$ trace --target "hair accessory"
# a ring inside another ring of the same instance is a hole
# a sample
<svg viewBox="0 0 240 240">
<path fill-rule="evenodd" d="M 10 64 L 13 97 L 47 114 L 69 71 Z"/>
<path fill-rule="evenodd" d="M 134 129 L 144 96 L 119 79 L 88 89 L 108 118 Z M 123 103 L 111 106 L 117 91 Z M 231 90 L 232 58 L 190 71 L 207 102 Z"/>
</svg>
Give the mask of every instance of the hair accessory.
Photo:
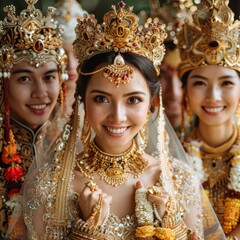
<svg viewBox="0 0 240 240">
<path fill-rule="evenodd" d="M 129 82 L 129 80 L 133 78 L 133 68 L 127 65 L 125 65 L 125 62 L 123 58 L 119 53 L 115 58 L 113 64 L 106 67 L 104 71 L 104 76 L 108 78 L 110 81 L 115 83 L 116 87 L 118 87 L 120 83 L 125 84 Z"/>
<path fill-rule="evenodd" d="M 95 74 L 99 72 L 104 71 L 103 75 L 111 81 L 109 82 L 114 82 L 117 88 L 121 83 L 123 84 L 127 84 L 133 77 L 133 68 L 130 66 L 125 64 L 125 62 L 123 58 L 119 53 L 115 58 L 113 64 L 106 66 L 89 73 L 85 73 L 80 70 L 80 74 L 85 75 L 90 75 Z"/>
<path fill-rule="evenodd" d="M 239 38 L 240 24 L 238 20 L 234 21 L 234 14 L 228 6 L 228 1 L 224 0 L 214 1 L 216 0 L 202 0 L 197 11 L 193 14 L 193 22 L 184 24 L 181 32 L 178 37 L 179 42 L 179 46 L 182 62 L 179 68 L 179 74 L 181 78 L 184 73 L 190 70 L 208 65 L 219 65 L 240 71 L 240 42 Z"/>
<path fill-rule="evenodd" d="M 103 24 L 98 24 L 93 14 L 88 15 L 84 14 L 82 19 L 78 19 L 78 24 L 75 29 L 76 33 L 76 39 L 73 44 L 76 57 L 78 58 L 80 70 L 83 62 L 87 59 L 96 54 L 110 51 L 114 51 L 119 53 L 128 52 L 138 54 L 147 58 L 152 61 L 158 74 L 160 73 L 159 67 L 165 52 L 163 42 L 166 37 L 165 31 L 157 18 L 153 19 L 149 18 L 143 27 L 138 24 L 138 16 L 133 13 L 133 6 L 126 9 L 124 8 L 125 4 L 121 1 L 119 4 L 119 8 L 117 11 L 115 6 L 111 6 L 113 10 L 105 14 L 103 20 Z M 115 68 L 109 75 L 113 72 L 114 74 L 116 73 Z M 104 70 L 106 68 L 102 68 L 100 71 Z M 121 64 L 119 68 L 123 68 Z"/>
<path fill-rule="evenodd" d="M 46 16 L 43 16 L 42 12 L 33 5 L 38 1 L 36 0 L 25 0 L 28 5 L 26 9 L 21 12 L 19 16 L 16 17 L 15 8 L 12 4 L 3 8 L 7 15 L 0 23 L 0 77 L 6 78 L 10 78 L 10 69 L 14 66 L 12 65 L 24 61 L 36 67 L 40 66 L 48 61 L 53 60 L 58 64 L 62 74 L 62 80 L 67 80 L 68 77 L 65 71 L 67 61 L 67 57 L 62 47 L 61 35 L 64 29 L 56 24 L 58 22 L 54 22 L 52 18 L 55 8 L 49 6 Z"/>
</svg>

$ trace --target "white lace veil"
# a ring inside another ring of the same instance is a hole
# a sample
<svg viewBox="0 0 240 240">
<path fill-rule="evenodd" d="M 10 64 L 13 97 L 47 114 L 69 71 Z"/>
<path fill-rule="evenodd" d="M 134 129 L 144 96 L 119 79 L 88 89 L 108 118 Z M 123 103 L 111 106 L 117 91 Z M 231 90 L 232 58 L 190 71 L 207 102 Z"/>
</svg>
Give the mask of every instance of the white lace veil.
<svg viewBox="0 0 240 240">
<path fill-rule="evenodd" d="M 67 155 L 71 157 L 82 151 L 83 147 L 80 139 L 81 131 L 83 125 L 84 113 L 83 104 L 80 104 L 79 98 L 75 98 L 79 100 L 74 102 L 72 117 L 69 124 L 69 119 L 66 115 L 66 111 L 59 112 L 52 124 L 54 126 L 48 131 L 47 135 L 42 143 L 38 148 L 38 157 L 31 167 L 25 181 L 23 192 L 24 197 L 23 204 L 23 211 L 25 220 L 30 238 L 45 239 L 43 234 L 46 230 L 48 215 L 49 211 L 45 210 L 52 207 L 51 203 L 48 199 L 56 187 L 53 180 L 56 175 L 52 174 L 51 169 L 56 171 L 55 162 L 65 158 L 61 154 L 54 158 L 57 149 L 62 149 L 63 155 Z M 161 114 L 164 114 L 160 108 L 159 114 L 155 112 L 149 120 L 148 129 L 148 145 L 145 151 L 149 154 L 153 154 L 161 159 L 166 159 L 165 155 L 168 150 L 173 157 L 179 159 L 185 167 L 190 169 L 187 157 L 175 133 L 165 116 L 165 122 L 158 121 Z M 195 212 L 195 206 L 186 206 L 191 203 L 185 202 L 185 207 L 189 209 L 191 217 L 186 224 L 191 228 L 198 224 L 203 225 L 203 239 L 217 239 L 219 240 L 226 239 L 221 227 L 200 183 L 195 191 L 199 193 L 199 197 L 200 207 L 203 211 Z M 174 196 L 175 190 L 171 179 L 171 175 L 167 161 L 159 161 L 164 173 L 163 177 L 165 182 L 165 190 Z M 203 221 L 196 223 L 195 219 L 197 214 L 203 214 Z M 164 144 L 158 134 L 163 134 L 165 128 L 167 132 Z M 64 198 L 62 195 L 62 206 L 67 211 L 71 211 L 66 204 L 64 206 Z M 65 218 L 59 214 L 59 221 L 65 221 Z M 64 143 L 59 140 L 59 136 L 63 139 L 69 139 Z M 165 148 L 158 145 L 166 146 L 166 141 L 169 146 Z M 183 195 L 192 194 L 186 191 Z M 72 150 L 66 152 L 67 147 Z M 73 164 L 73 159 L 68 163 Z M 68 165 L 69 169 L 74 167 Z M 58 236 L 58 239 L 65 239 Z M 36 232 L 40 233 L 37 237 Z M 58 228 L 60 233 L 62 229 Z"/>
</svg>

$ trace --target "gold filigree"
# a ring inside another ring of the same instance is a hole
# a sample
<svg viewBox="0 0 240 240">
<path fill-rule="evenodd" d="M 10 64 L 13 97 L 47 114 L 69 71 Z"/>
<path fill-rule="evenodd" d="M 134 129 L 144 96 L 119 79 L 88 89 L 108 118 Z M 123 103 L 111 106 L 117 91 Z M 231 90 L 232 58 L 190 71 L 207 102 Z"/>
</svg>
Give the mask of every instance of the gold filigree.
<svg viewBox="0 0 240 240">
<path fill-rule="evenodd" d="M 120 1 L 118 11 L 115 6 L 111 6 L 113 10 L 105 14 L 103 19 L 103 23 L 99 25 L 93 14 L 84 14 L 82 19 L 78 19 L 78 24 L 75 29 L 76 33 L 76 39 L 73 44 L 74 46 L 74 50 L 79 62 L 79 67 L 81 70 L 81 66 L 84 61 L 95 54 L 111 51 L 114 51 L 119 53 L 128 52 L 138 54 L 147 58 L 152 61 L 157 72 L 159 75 L 159 67 L 165 52 L 163 42 L 166 37 L 166 33 L 157 18 L 153 19 L 149 18 L 144 26 L 138 25 L 138 16 L 133 13 L 133 6 L 126 9 L 124 8 L 125 4 Z"/>
<path fill-rule="evenodd" d="M 89 73 L 85 73 L 80 70 L 80 74 L 85 75 L 90 75 L 98 73 L 103 71 L 103 75 L 111 82 L 115 82 L 114 83 L 118 88 L 120 84 L 126 84 L 133 78 L 133 74 L 134 70 L 131 66 L 125 64 L 125 62 L 123 58 L 119 53 L 115 58 L 113 64 L 106 66 Z"/>
<path fill-rule="evenodd" d="M 198 10 L 193 14 L 193 23 L 185 23 L 182 28 L 182 30 L 178 37 L 180 51 L 182 62 L 179 68 L 179 74 L 181 78 L 185 72 L 193 69 L 210 65 L 219 65 L 240 71 L 240 42 L 239 37 L 240 21 L 234 21 L 234 15 L 230 8 L 227 6 L 228 1 L 224 0 L 202 0 Z"/>
<path fill-rule="evenodd" d="M 102 151 L 96 146 L 94 142 L 91 142 L 89 147 L 82 153 L 77 156 L 77 165 L 80 171 L 87 177 L 93 179 L 93 175 L 96 173 L 107 183 L 114 186 L 118 186 L 126 182 L 129 176 L 131 175 L 135 177 L 139 176 L 143 172 L 147 165 L 147 161 L 142 158 L 142 153 L 139 152 L 134 141 L 131 147 L 125 152 L 121 154 L 117 155 L 113 155 L 107 154 Z"/>
</svg>

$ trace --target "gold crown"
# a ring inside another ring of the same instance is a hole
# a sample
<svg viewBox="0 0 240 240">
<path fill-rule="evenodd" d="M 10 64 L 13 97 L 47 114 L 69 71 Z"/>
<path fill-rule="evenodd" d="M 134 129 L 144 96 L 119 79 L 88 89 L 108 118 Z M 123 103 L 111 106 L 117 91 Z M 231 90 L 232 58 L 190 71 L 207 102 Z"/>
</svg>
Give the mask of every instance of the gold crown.
<svg viewBox="0 0 240 240">
<path fill-rule="evenodd" d="M 182 61 L 179 67 L 179 74 L 181 78 L 185 72 L 193 69 L 210 65 L 219 65 L 240 71 L 240 21 L 236 20 L 234 23 L 234 14 L 228 6 L 228 0 L 202 0 L 198 9 L 193 16 L 193 23 L 187 23 L 183 25 L 182 30 L 178 37 L 179 43 L 179 47 Z"/>
<path fill-rule="evenodd" d="M 81 68 L 82 63 L 87 59 L 96 54 L 104 52 L 113 51 L 120 53 L 127 52 L 138 54 L 147 58 L 152 61 L 157 72 L 158 75 L 160 71 L 159 67 L 165 52 L 163 42 L 166 37 L 165 31 L 157 18 L 153 19 L 149 18 L 143 27 L 137 23 L 139 19 L 137 15 L 133 13 L 133 7 L 129 7 L 128 9 L 124 9 L 125 4 L 121 1 L 119 4 L 119 8 L 117 11 L 115 6 L 111 6 L 113 10 L 104 15 L 102 24 L 98 24 L 93 14 L 91 15 L 84 14 L 82 19 L 78 19 L 78 24 L 75 29 L 76 33 L 76 39 L 73 44 L 76 57 L 78 58 L 79 64 L 79 68 Z"/>
<path fill-rule="evenodd" d="M 166 25 L 166 29 L 165 29 L 168 35 L 166 39 L 167 42 L 172 42 L 177 45 L 177 35 L 180 31 L 182 26 L 186 20 L 190 20 L 192 17 L 193 12 L 196 11 L 196 7 L 194 4 L 193 0 L 169 0 L 165 3 L 160 4 L 159 0 L 150 0 L 151 14 L 153 17 L 157 17 Z"/>
<path fill-rule="evenodd" d="M 10 70 L 14 64 L 25 61 L 36 67 L 38 67 L 50 60 L 56 61 L 63 73 L 62 80 L 66 80 L 67 76 L 64 72 L 67 62 L 67 58 L 65 52 L 62 47 L 62 43 L 61 39 L 62 29 L 52 18 L 55 8 L 49 6 L 46 16 L 43 16 L 42 12 L 33 5 L 38 1 L 36 0 L 25 0 L 28 5 L 26 9 L 21 12 L 19 16 L 16 16 L 15 11 L 15 7 L 11 5 L 4 7 L 4 10 L 7 14 L 4 20 L 0 22 L 0 77 L 10 77 Z"/>
</svg>

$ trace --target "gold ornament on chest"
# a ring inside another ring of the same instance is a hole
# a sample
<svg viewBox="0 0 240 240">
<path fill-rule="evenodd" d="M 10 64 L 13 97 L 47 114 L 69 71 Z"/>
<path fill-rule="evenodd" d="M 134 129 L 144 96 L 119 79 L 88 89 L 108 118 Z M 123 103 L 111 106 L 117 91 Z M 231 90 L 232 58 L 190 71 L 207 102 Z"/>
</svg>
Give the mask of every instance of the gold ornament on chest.
<svg viewBox="0 0 240 240">
<path fill-rule="evenodd" d="M 224 179 L 227 179 L 231 165 L 230 158 L 231 160 L 232 155 L 228 153 L 222 153 L 222 155 L 218 154 L 209 154 L 205 153 L 202 151 L 201 153 L 203 161 L 203 166 L 209 177 L 208 181 L 211 189 L 212 188 L 216 185 L 215 184 Z"/>
<path fill-rule="evenodd" d="M 98 148 L 94 142 L 91 142 L 88 148 L 82 153 L 77 156 L 76 164 L 79 169 L 84 176 L 88 178 L 93 179 L 93 174 L 98 174 L 102 180 L 109 184 L 113 186 L 117 186 L 121 185 L 127 181 L 130 176 L 137 177 L 146 169 L 148 163 L 142 157 L 142 153 L 140 153 L 134 141 L 131 146 L 127 151 L 126 151 L 121 154 L 116 155 L 112 155 L 105 153 Z"/>
</svg>

